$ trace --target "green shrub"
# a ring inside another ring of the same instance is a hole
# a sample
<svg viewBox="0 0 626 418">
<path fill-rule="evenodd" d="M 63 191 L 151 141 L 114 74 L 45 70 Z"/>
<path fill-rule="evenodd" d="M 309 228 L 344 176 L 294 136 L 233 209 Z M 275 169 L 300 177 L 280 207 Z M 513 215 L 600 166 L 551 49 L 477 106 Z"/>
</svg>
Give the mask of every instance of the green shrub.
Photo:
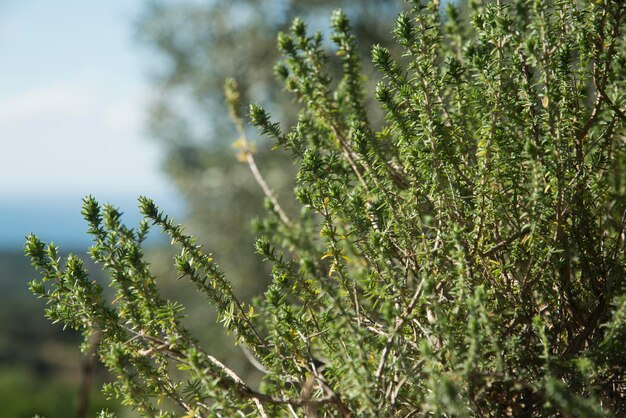
<svg viewBox="0 0 626 418">
<path fill-rule="evenodd" d="M 321 34 L 309 34 L 303 21 L 295 20 L 289 33 L 280 33 L 278 43 L 284 57 L 275 72 L 302 105 L 297 125 L 285 132 L 258 104 L 249 107 L 252 123 L 292 154 L 299 167 L 295 194 L 302 206 L 300 214 L 287 214 L 258 172 L 256 177 L 266 190 L 268 214 L 258 225 L 257 251 L 272 264 L 272 281 L 262 298 L 249 305 L 241 302 L 214 260 L 148 198 L 139 198 L 144 220 L 135 230 L 122 225 L 117 209 L 86 197 L 83 212 L 95 241 L 89 253 L 108 272 L 118 295 L 109 303 L 74 255 L 60 263 L 57 248 L 30 236 L 25 249 L 45 278 L 31 283 L 32 292 L 48 300 L 47 316 L 86 333 L 101 332 L 100 358 L 119 380 L 104 389 L 147 416 L 175 415 L 334 416 L 597 416 L 626 414 L 626 187 L 625 44 L 623 34 L 626 4 L 604 0 L 472 4 L 469 22 L 452 3 L 442 15 L 438 2 L 414 2 L 410 12 L 398 16 L 394 33 L 405 54 L 398 58 L 379 45 L 371 53 L 383 77 L 374 94 L 387 113 L 386 123 L 377 131 L 370 125 L 355 41 L 344 13 L 336 12 L 331 19 L 337 59 L 325 55 Z M 183 307 L 161 297 L 141 246 L 151 224 L 159 227 L 180 250 L 174 261 L 179 274 L 204 293 L 220 320 L 265 376 L 259 389 L 251 387 L 201 347 L 181 324 Z M 240 117 L 235 84 L 227 83 L 227 102 L 244 138 L 239 143 L 246 161 L 256 168 Z M 329 59 L 341 60 L 343 79 L 331 80 L 325 69 Z"/>
</svg>

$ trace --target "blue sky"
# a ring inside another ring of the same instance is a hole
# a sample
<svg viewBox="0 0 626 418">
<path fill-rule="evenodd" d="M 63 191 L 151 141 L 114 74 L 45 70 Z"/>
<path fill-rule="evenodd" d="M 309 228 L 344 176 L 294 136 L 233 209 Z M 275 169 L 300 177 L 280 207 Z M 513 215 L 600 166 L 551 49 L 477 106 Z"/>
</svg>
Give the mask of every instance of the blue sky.
<svg viewBox="0 0 626 418">
<path fill-rule="evenodd" d="M 128 212 L 134 211 L 133 199 L 142 193 L 165 201 L 164 207 L 173 206 L 171 200 L 176 199 L 172 187 L 159 168 L 159 147 L 145 136 L 145 114 L 150 92 L 147 82 L 148 64 L 156 61 L 135 41 L 133 23 L 140 13 L 143 2 L 124 0 L 91 1 L 83 0 L 0 0 L 0 61 L 3 67 L 0 82 L 0 229 L 0 242 L 20 238 L 37 226 L 53 230 L 71 228 L 60 218 L 55 218 L 55 208 L 75 207 L 76 218 L 80 223 L 80 199 L 89 193 L 103 200 L 114 202 Z M 28 216 L 19 216 L 20 208 L 29 206 Z"/>
</svg>

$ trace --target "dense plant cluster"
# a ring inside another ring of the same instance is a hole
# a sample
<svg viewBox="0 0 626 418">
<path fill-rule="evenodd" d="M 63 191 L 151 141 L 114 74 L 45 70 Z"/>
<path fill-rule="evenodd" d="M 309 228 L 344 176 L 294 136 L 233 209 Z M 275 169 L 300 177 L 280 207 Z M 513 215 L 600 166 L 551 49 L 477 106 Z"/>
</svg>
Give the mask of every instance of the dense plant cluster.
<svg viewBox="0 0 626 418">
<path fill-rule="evenodd" d="M 303 21 L 295 20 L 289 33 L 280 33 L 278 43 L 284 57 L 274 71 L 301 104 L 297 125 L 285 132 L 259 104 L 249 107 L 252 123 L 292 154 L 299 167 L 295 194 L 303 208 L 297 215 L 287 213 L 259 173 L 244 133 L 234 82 L 227 83 L 227 101 L 242 137 L 238 145 L 267 195 L 268 216 L 258 223 L 257 251 L 272 264 L 272 281 L 263 296 L 250 305 L 240 301 L 214 260 L 148 198 L 139 198 L 144 220 L 135 230 L 122 225 L 117 209 L 86 197 L 83 210 L 95 242 L 89 253 L 109 274 L 117 295 L 108 302 L 75 255 L 61 263 L 57 248 L 30 236 L 25 249 L 45 278 L 30 285 L 34 293 L 49 300 L 48 317 L 100 337 L 99 357 L 119 379 L 104 389 L 147 416 L 234 416 L 602 416 L 626 414 L 626 123 L 625 109 L 626 47 L 622 31 L 626 16 L 626 3 L 606 1 L 518 1 L 471 5 L 471 19 L 464 20 L 452 2 L 443 14 L 438 2 L 416 2 L 397 19 L 394 33 L 405 54 L 397 58 L 381 45 L 371 51 L 383 78 L 374 94 L 388 116 L 379 130 L 369 124 L 358 53 L 347 17 L 340 10 L 331 17 L 336 58 L 324 54 L 321 33 L 309 34 Z M 181 279 L 190 280 L 207 299 L 250 360 L 265 374 L 261 386 L 255 389 L 203 349 L 181 324 L 183 307 L 162 297 L 141 249 L 150 224 L 158 226 L 180 250 L 174 260 Z M 325 69 L 332 58 L 341 61 L 343 78 L 334 81 Z"/>
</svg>

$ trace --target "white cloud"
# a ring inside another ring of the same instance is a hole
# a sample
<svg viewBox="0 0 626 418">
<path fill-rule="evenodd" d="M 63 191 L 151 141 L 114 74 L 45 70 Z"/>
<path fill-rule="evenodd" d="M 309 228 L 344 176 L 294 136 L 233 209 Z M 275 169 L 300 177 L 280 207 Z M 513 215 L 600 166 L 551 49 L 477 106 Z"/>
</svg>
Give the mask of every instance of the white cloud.
<svg viewBox="0 0 626 418">
<path fill-rule="evenodd" d="M 0 196 L 6 190 L 115 189 L 143 190 L 161 186 L 163 180 L 158 168 L 158 149 L 143 137 L 144 105 L 147 95 L 141 86 L 127 89 L 115 84 L 110 85 L 93 77 L 71 82 L 55 83 L 35 89 L 25 90 L 0 99 L 0 136 L 4 149 L 0 156 Z"/>
<path fill-rule="evenodd" d="M 36 120 L 43 117 L 80 117 L 89 113 L 93 108 L 97 100 L 97 92 L 91 85 L 84 83 L 66 83 L 49 85 L 20 92 L 11 96 L 0 99 L 0 124 L 13 123 Z"/>
<path fill-rule="evenodd" d="M 103 116 L 103 121 L 106 126 L 112 130 L 138 134 L 143 130 L 145 119 L 145 111 L 147 107 L 147 96 L 146 92 L 136 90 L 115 98 L 113 102 L 107 103 Z"/>
</svg>

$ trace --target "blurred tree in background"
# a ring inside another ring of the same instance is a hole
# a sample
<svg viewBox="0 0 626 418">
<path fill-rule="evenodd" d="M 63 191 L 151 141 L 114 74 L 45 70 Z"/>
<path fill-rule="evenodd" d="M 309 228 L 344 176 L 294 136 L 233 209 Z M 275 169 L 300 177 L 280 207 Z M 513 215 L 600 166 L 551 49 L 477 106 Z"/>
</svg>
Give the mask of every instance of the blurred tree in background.
<svg viewBox="0 0 626 418">
<path fill-rule="evenodd" d="M 140 40 L 156 53 L 157 61 L 152 77 L 155 92 L 150 111 L 149 135 L 157 140 L 165 152 L 165 169 L 185 198 L 189 212 L 185 222 L 189 231 L 200 238 L 200 242 L 213 250 L 215 258 L 229 275 L 239 295 L 245 300 L 264 291 L 270 278 L 268 266 L 253 252 L 254 234 L 250 226 L 252 220 L 263 214 L 263 192 L 255 182 L 247 165 L 236 160 L 237 151 L 232 147 L 238 135 L 233 126 L 224 103 L 223 86 L 226 78 L 233 77 L 238 81 L 242 102 L 261 102 L 285 124 L 293 124 L 297 111 L 293 97 L 282 90 L 273 73 L 273 66 L 280 55 L 276 46 L 276 33 L 287 29 L 295 16 L 301 16 L 315 28 L 328 31 L 328 17 L 334 8 L 342 7 L 352 19 L 354 30 L 359 39 L 359 53 L 364 59 L 364 72 L 372 87 L 376 77 L 369 58 L 372 44 L 391 44 L 394 17 L 402 7 L 402 2 L 393 0 L 375 1 L 325 1 L 284 0 L 271 2 L 254 0 L 208 0 L 210 1 L 158 2 L 149 3 L 138 25 Z M 281 197 L 288 212 L 295 207 L 292 197 L 293 180 L 296 168 L 283 150 L 271 151 L 271 143 L 255 141 L 258 163 L 268 183 Z M 166 284 L 175 296 L 187 302 L 189 318 L 195 318 L 194 330 L 213 335 L 222 332 L 222 328 L 206 318 L 207 304 L 189 288 L 176 282 Z M 150 261 L 158 272 L 172 271 L 171 259 L 156 252 Z M 331 61 L 331 71 L 339 75 L 341 64 Z M 247 132 L 254 142 L 256 133 Z"/>
</svg>

